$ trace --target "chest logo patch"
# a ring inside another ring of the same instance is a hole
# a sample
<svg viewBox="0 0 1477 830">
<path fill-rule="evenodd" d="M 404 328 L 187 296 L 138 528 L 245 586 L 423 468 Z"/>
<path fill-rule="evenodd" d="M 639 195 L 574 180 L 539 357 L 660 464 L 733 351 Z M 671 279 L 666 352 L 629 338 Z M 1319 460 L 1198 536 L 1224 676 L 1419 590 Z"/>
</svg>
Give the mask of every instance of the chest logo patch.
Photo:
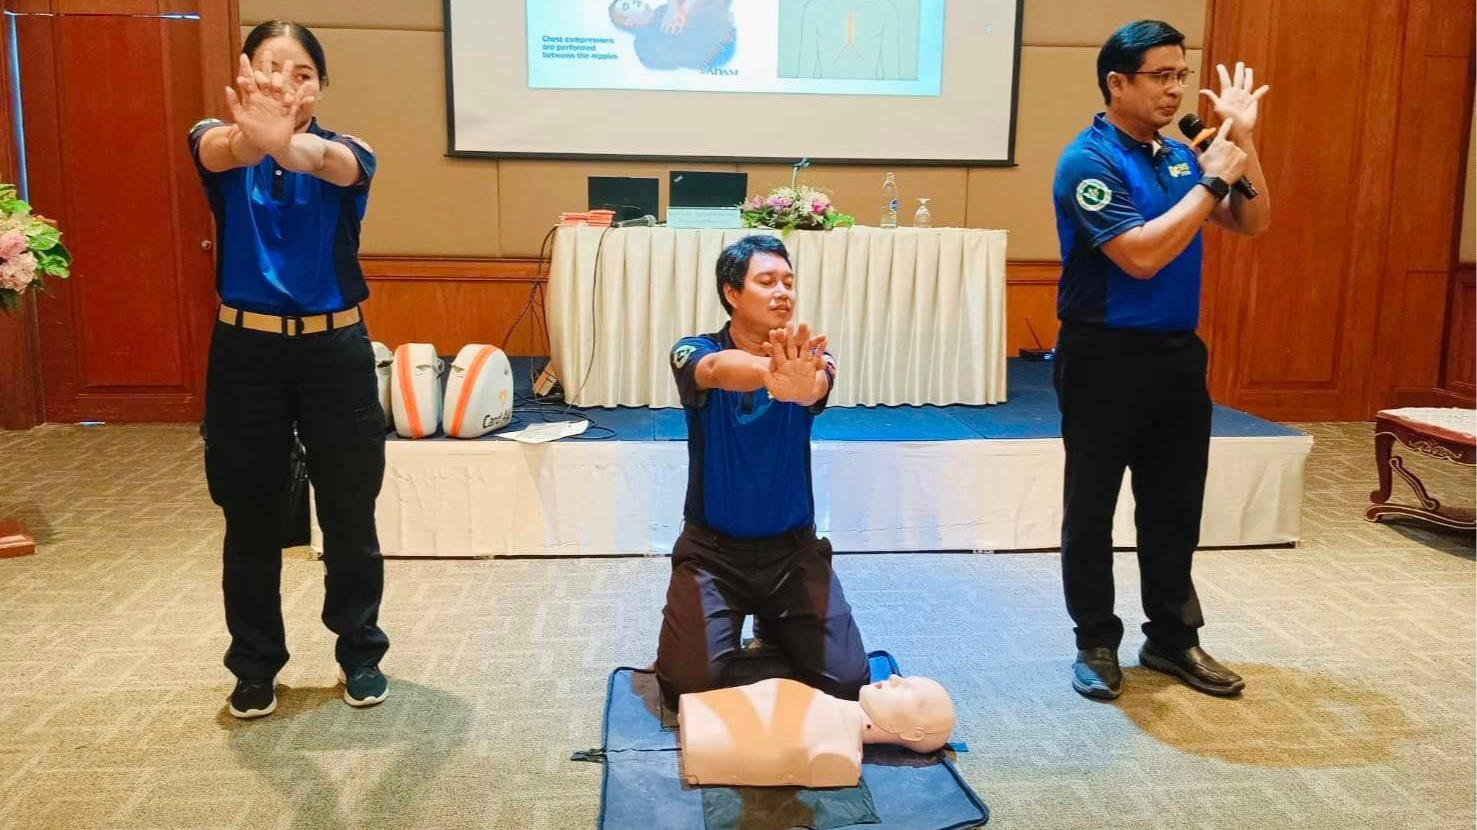
<svg viewBox="0 0 1477 830">
<path fill-rule="evenodd" d="M 1110 203 L 1112 198 L 1112 192 L 1103 181 L 1093 178 L 1088 178 L 1080 182 L 1076 189 L 1076 200 L 1083 209 L 1092 212 L 1100 211 Z"/>
<path fill-rule="evenodd" d="M 680 370 L 685 366 L 695 352 L 697 348 L 691 345 L 683 345 L 675 349 L 672 354 L 672 362 L 674 367 Z"/>
<path fill-rule="evenodd" d="M 1188 163 L 1179 163 L 1169 167 L 1169 172 L 1172 177 L 1183 177 L 1191 175 L 1190 167 Z"/>
</svg>

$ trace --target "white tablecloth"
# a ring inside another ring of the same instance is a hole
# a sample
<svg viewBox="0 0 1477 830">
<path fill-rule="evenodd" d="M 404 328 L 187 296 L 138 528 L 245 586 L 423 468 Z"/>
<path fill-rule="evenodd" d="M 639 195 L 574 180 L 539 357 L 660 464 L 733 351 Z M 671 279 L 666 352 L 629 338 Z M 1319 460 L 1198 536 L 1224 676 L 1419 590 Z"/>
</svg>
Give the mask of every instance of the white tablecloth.
<svg viewBox="0 0 1477 830">
<path fill-rule="evenodd" d="M 1005 401 L 1005 232 L 996 230 L 899 228 L 894 230 L 862 227 L 827 232 L 796 232 L 786 239 L 796 274 L 796 319 L 827 335 L 840 369 L 830 405 L 996 404 Z M 558 231 L 551 265 L 548 314 L 553 365 L 569 401 L 578 406 L 680 406 L 668 362 L 671 347 L 681 337 L 718 330 L 728 320 L 716 293 L 715 264 L 722 248 L 745 235 L 767 231 L 565 227 Z"/>
</svg>

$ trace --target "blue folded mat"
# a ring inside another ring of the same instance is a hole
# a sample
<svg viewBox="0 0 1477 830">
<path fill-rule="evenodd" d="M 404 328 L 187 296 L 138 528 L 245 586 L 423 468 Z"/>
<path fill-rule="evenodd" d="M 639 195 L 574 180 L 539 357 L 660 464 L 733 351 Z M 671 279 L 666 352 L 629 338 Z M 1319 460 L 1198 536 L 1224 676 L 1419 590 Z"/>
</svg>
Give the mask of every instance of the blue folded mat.
<svg viewBox="0 0 1477 830">
<path fill-rule="evenodd" d="M 759 809 L 734 810 L 735 805 L 751 808 L 762 799 L 767 809 L 786 799 L 792 799 L 791 810 L 767 810 L 772 815 L 802 815 L 818 817 L 796 827 L 817 829 L 856 828 L 860 830 L 964 830 L 986 824 L 990 812 L 959 775 L 943 751 L 926 756 L 888 745 L 869 745 L 864 748 L 861 786 L 834 790 L 805 790 L 797 788 L 751 788 L 695 787 L 681 779 L 675 712 L 664 709 L 654 673 L 622 666 L 610 675 L 604 725 L 604 748 L 575 754 L 574 760 L 602 761 L 604 768 L 598 830 L 776 830 L 765 826 Z M 885 652 L 871 652 L 869 660 L 874 681 L 900 673 L 893 658 Z M 838 815 L 863 823 L 836 824 Z"/>
</svg>

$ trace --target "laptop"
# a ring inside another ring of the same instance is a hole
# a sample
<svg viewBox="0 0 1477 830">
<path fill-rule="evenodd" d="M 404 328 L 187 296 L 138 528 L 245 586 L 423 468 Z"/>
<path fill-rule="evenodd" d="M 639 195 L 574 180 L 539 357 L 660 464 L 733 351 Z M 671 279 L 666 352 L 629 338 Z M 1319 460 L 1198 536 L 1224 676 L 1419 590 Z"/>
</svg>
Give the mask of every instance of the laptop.
<svg viewBox="0 0 1477 830">
<path fill-rule="evenodd" d="M 614 211 L 613 222 L 621 222 L 649 215 L 655 218 L 658 214 L 659 194 L 659 180 L 655 178 L 589 176 L 588 181 L 588 204 L 590 210 L 609 210 Z"/>
<path fill-rule="evenodd" d="M 747 173 L 671 171 L 669 185 L 669 205 L 676 207 L 697 208 L 730 208 L 740 204 L 747 198 Z"/>
</svg>

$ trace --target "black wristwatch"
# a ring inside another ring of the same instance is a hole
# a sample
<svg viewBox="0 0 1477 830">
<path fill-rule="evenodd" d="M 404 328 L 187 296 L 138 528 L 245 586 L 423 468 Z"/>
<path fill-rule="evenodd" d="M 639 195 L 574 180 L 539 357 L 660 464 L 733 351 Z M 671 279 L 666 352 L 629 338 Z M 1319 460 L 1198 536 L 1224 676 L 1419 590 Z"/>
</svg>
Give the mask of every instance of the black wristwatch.
<svg viewBox="0 0 1477 830">
<path fill-rule="evenodd" d="M 1210 174 L 1204 174 L 1197 184 L 1203 186 L 1209 190 L 1214 196 L 1217 202 L 1221 201 L 1227 197 L 1231 188 L 1227 182 L 1220 178 Z"/>
</svg>

